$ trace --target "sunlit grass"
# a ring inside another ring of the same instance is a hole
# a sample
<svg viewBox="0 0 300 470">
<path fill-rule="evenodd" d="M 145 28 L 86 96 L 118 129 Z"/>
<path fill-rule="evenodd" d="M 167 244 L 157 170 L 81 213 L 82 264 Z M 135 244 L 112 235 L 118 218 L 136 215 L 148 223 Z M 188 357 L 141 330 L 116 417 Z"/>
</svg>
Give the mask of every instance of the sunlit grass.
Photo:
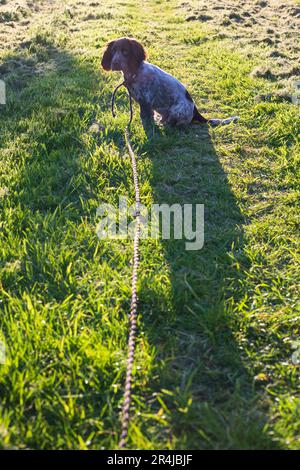
<svg viewBox="0 0 300 470">
<path fill-rule="evenodd" d="M 8 104 L 1 108 L 0 159 L 0 290 L 1 330 L 6 343 L 7 361 L 0 368 L 1 415 L 0 436 L 2 448 L 116 448 L 120 432 L 119 415 L 124 382 L 130 289 L 132 240 L 100 242 L 96 235 L 96 209 L 101 202 L 117 203 L 119 194 L 133 196 L 131 166 L 124 147 L 123 131 L 128 119 L 127 93 L 117 94 L 118 116 L 114 121 L 110 114 L 110 95 L 120 76 L 100 71 L 102 49 L 107 40 L 123 35 L 133 35 L 145 44 L 149 59 L 184 81 L 203 113 L 212 118 L 240 114 L 239 125 L 212 129 L 209 135 L 197 124 L 185 131 L 165 130 L 148 142 L 141 126 L 136 105 L 132 139 L 138 155 L 142 203 L 205 203 L 205 246 L 200 252 L 186 252 L 182 241 L 143 240 L 141 248 L 141 265 L 139 281 L 140 312 L 129 447 L 146 449 L 243 448 L 299 448 L 299 367 L 291 359 L 299 332 L 299 141 L 299 108 L 289 103 L 256 103 L 254 96 L 265 89 L 266 81 L 249 76 L 252 68 L 261 62 L 258 49 L 250 59 L 210 36 L 200 23 L 185 23 L 176 2 L 102 2 L 92 9 L 75 1 L 69 2 L 72 15 L 60 7 L 41 33 L 32 28 L 28 45 L 6 53 L 0 58 L 6 66 Z M 96 120 L 100 126 L 98 135 L 89 129 Z"/>
</svg>

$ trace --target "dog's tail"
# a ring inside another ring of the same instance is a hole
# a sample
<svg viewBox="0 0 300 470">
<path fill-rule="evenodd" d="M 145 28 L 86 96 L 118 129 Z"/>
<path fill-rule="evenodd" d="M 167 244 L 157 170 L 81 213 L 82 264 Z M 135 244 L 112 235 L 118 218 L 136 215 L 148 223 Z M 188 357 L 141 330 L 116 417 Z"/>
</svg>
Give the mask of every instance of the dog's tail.
<svg viewBox="0 0 300 470">
<path fill-rule="evenodd" d="M 222 119 L 207 119 L 200 114 L 196 106 L 194 106 L 194 112 L 192 121 L 194 121 L 202 123 L 206 123 L 212 126 L 225 125 L 230 123 L 231 122 L 235 122 L 240 118 L 237 116 L 233 116 L 228 118 Z"/>
</svg>

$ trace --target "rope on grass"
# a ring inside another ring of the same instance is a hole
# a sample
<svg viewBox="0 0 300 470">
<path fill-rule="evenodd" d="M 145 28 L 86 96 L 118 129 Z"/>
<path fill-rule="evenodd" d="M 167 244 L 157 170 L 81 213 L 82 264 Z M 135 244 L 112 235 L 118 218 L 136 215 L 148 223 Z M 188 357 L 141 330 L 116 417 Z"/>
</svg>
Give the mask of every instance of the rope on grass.
<svg viewBox="0 0 300 470">
<path fill-rule="evenodd" d="M 111 107 L 113 117 L 115 117 L 114 106 L 115 95 L 117 90 L 123 85 L 126 87 L 129 95 L 130 109 L 130 119 L 125 131 L 125 140 L 131 160 L 134 186 L 135 190 L 135 211 L 134 216 L 136 220 L 133 249 L 133 264 L 132 273 L 131 296 L 131 301 L 129 321 L 129 333 L 127 351 L 127 357 L 126 372 L 123 403 L 121 414 L 121 437 L 118 445 L 122 449 L 126 448 L 130 418 L 130 411 L 132 384 L 132 376 L 134 360 L 134 356 L 136 343 L 137 317 L 137 308 L 138 304 L 137 289 L 137 282 L 139 263 L 139 247 L 141 231 L 140 204 L 140 198 L 139 181 L 136 157 L 132 149 L 130 140 L 129 131 L 133 116 L 132 105 L 132 97 L 124 81 L 116 87 L 113 93 Z"/>
</svg>

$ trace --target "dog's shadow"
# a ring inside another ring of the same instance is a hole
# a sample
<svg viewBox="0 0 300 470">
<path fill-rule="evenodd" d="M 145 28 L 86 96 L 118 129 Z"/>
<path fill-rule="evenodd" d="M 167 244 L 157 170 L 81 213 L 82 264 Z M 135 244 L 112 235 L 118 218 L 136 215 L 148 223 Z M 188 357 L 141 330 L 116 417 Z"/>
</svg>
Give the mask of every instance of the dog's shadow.
<svg viewBox="0 0 300 470">
<path fill-rule="evenodd" d="M 160 268 L 149 268 L 143 279 L 139 294 L 142 322 L 147 333 L 149 343 L 155 348 L 155 380 L 149 386 L 149 395 L 145 397 L 152 406 L 153 415 L 160 421 L 162 414 L 170 426 L 169 447 L 179 449 L 262 449 L 276 448 L 275 444 L 265 430 L 265 425 L 268 419 L 260 391 L 255 384 L 254 377 L 240 344 L 247 344 L 247 336 L 243 338 L 244 343 L 236 341 L 242 330 L 242 319 L 235 307 L 242 294 L 243 273 L 249 264 L 244 249 L 243 218 L 225 172 L 216 152 L 211 135 L 212 131 L 207 125 L 194 124 L 185 130 L 159 129 L 137 150 L 152 161 L 146 177 L 150 179 L 154 203 L 171 205 L 204 204 L 205 219 L 204 228 L 204 245 L 202 249 L 192 251 L 186 250 L 186 240 L 162 240 L 164 256 Z M 158 442 L 166 442 L 165 427 L 161 425 L 161 435 L 155 430 L 155 436 L 150 431 L 149 423 L 143 430 L 146 436 Z M 194 210 L 193 227 L 196 227 Z M 143 181 L 145 175 L 139 175 Z"/>
</svg>

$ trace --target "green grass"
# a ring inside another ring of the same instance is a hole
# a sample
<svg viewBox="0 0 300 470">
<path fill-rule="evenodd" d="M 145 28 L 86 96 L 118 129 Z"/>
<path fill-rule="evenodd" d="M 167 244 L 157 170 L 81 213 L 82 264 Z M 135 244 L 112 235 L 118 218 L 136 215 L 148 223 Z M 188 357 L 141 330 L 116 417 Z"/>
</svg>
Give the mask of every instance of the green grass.
<svg viewBox="0 0 300 470">
<path fill-rule="evenodd" d="M 0 440 L 2 448 L 81 449 L 116 448 L 120 433 L 119 416 L 124 383 L 130 290 L 132 240 L 99 242 L 95 232 L 97 206 L 102 202 L 117 203 L 118 196 L 126 193 L 134 200 L 130 161 L 124 148 L 123 131 L 128 119 L 126 92 L 118 93 L 118 116 L 114 121 L 110 114 L 110 94 L 121 77 L 100 71 L 102 49 L 106 41 L 120 35 L 133 35 L 145 44 L 150 60 L 179 77 L 208 116 L 241 115 L 240 124 L 207 131 L 196 125 L 184 131 L 165 130 L 148 142 L 140 123 L 136 105 L 132 136 L 139 164 L 142 203 L 205 203 L 205 245 L 201 251 L 184 251 L 184 241 L 142 240 L 139 285 L 139 320 L 129 448 L 150 449 L 300 449 L 299 367 L 291 359 L 300 330 L 299 273 L 299 107 L 288 103 L 257 103 L 254 98 L 268 86 L 266 80 L 250 77 L 251 70 L 262 62 L 259 48 L 251 56 L 214 37 L 198 22 L 186 24 L 176 1 L 109 2 L 94 8 L 95 19 L 83 20 L 90 11 L 78 2 L 72 20 L 60 9 L 40 34 L 32 28 L 28 45 L 1 54 L 8 93 L 7 106 L 1 107 L 0 162 L 0 287 L 1 332 L 6 344 L 7 360 L 0 368 Z M 95 119 L 103 125 L 99 137 L 88 130 Z"/>
</svg>

